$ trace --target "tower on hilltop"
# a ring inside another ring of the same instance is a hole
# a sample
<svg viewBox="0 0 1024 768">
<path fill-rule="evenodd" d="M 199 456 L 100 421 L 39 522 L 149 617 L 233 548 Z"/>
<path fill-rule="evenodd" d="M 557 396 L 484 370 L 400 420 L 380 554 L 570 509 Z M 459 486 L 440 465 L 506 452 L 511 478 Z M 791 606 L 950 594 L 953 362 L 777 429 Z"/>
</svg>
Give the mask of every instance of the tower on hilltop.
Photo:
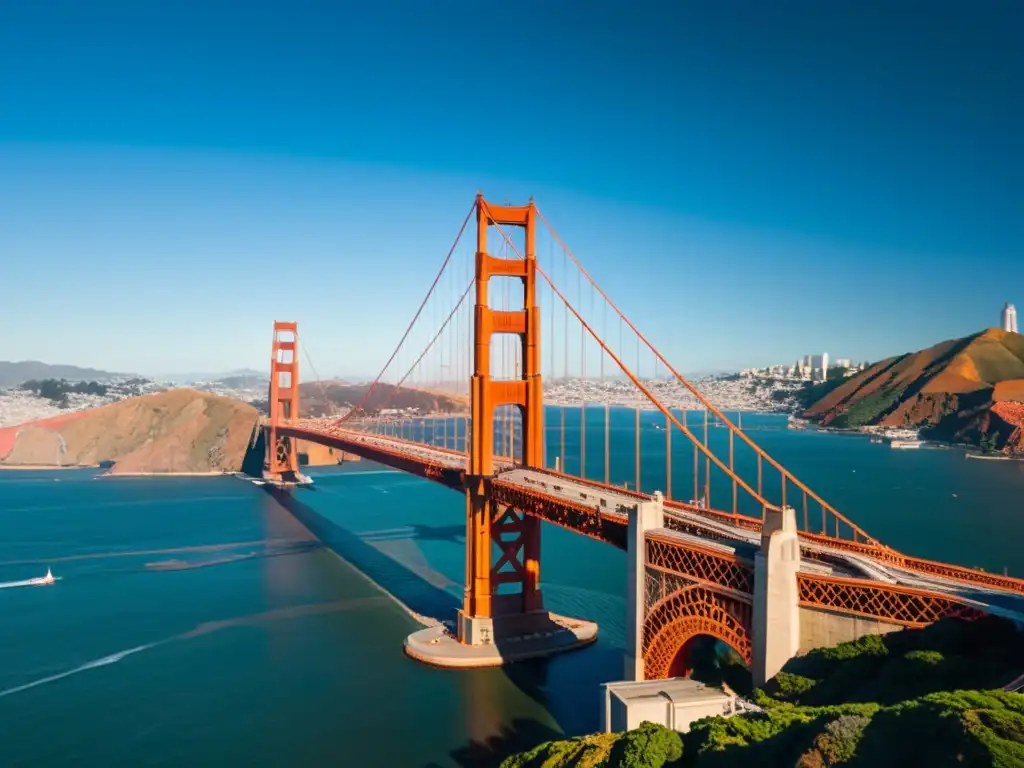
<svg viewBox="0 0 1024 768">
<path fill-rule="evenodd" d="M 1006 302 L 1001 314 L 1001 326 L 1004 331 L 1018 333 L 1017 316 L 1014 305 Z"/>
</svg>

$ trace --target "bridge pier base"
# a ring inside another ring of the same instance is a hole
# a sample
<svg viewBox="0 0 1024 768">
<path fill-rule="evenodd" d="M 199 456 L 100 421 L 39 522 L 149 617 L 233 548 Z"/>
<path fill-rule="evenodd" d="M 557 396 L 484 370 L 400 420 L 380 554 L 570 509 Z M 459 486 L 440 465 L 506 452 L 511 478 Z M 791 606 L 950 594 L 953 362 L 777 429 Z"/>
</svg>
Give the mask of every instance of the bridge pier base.
<svg viewBox="0 0 1024 768">
<path fill-rule="evenodd" d="M 800 646 L 800 613 L 797 575 L 800 567 L 800 549 L 794 508 L 786 506 L 779 510 L 767 511 L 762 528 L 761 548 L 755 555 L 752 648 L 752 673 L 754 685 L 760 686 L 776 675 L 790 659 L 798 654 Z"/>
<path fill-rule="evenodd" d="M 403 645 L 407 656 L 432 666 L 457 669 L 501 666 L 508 663 L 549 656 L 581 647 L 597 640 L 598 627 L 597 623 L 552 614 L 544 609 L 533 612 L 489 618 L 465 616 L 459 611 L 457 631 L 461 634 L 463 641 L 443 624 L 426 628 L 410 634 Z"/>
<path fill-rule="evenodd" d="M 641 681 L 645 679 L 645 665 L 643 653 L 644 628 L 646 609 L 645 591 L 646 559 L 645 533 L 649 531 L 664 527 L 664 517 L 663 498 L 661 492 L 655 492 L 653 501 L 640 503 L 629 516 L 627 543 L 627 623 L 626 631 L 627 645 L 625 657 L 625 680 Z"/>
<path fill-rule="evenodd" d="M 457 635 L 464 644 L 475 646 L 488 644 L 494 641 L 494 619 L 490 617 L 476 617 L 467 615 L 463 610 L 459 610 L 457 616 Z"/>
</svg>

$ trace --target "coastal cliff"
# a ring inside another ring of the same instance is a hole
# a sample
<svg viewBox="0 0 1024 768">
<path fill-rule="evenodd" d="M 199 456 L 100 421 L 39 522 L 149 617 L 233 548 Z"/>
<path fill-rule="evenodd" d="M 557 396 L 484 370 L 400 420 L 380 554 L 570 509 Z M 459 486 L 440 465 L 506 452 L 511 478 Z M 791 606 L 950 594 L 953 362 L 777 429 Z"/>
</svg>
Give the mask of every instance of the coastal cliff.
<svg viewBox="0 0 1024 768">
<path fill-rule="evenodd" d="M 259 413 L 252 406 L 229 398 L 188 389 L 174 389 L 159 393 L 131 398 L 95 409 L 76 412 L 37 422 L 0 429 L 0 464 L 7 466 L 95 466 L 103 462 L 115 462 L 110 474 L 159 473 L 199 473 L 240 470 Z"/>
<path fill-rule="evenodd" d="M 971 336 L 942 342 L 927 349 L 883 360 L 839 384 L 805 410 L 801 416 L 822 425 L 843 428 L 870 426 L 909 427 L 921 429 L 927 438 L 968 443 L 1010 454 L 1024 454 L 1024 342 L 1024 336 L 991 328 Z"/>
</svg>

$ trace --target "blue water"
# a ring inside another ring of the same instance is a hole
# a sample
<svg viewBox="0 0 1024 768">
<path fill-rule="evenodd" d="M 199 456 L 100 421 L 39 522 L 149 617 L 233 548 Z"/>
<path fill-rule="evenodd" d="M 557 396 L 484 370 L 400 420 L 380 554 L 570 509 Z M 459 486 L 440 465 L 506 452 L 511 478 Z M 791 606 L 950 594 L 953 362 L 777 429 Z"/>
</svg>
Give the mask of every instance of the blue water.
<svg viewBox="0 0 1024 768">
<path fill-rule="evenodd" d="M 0 583 L 41 576 L 49 566 L 62 580 L 54 586 L 0 589 L 0 723 L 0 764 L 238 764 L 324 763 L 405 766 L 493 764 L 494 755 L 564 733 L 582 733 L 598 727 L 598 683 L 621 677 L 625 570 L 621 552 L 549 525 L 544 528 L 542 578 L 546 603 L 555 611 L 589 617 L 602 625 L 599 643 L 576 653 L 499 670 L 448 672 L 424 667 L 401 654 L 402 639 L 419 626 L 378 584 L 418 612 L 449 617 L 462 594 L 464 502 L 459 495 L 424 481 L 356 463 L 311 471 L 317 488 L 280 499 L 237 478 L 93 479 L 93 471 L 0 472 Z M 777 430 L 751 432 L 769 451 L 874 535 L 909 553 L 1024 574 L 1021 464 L 967 461 L 959 451 L 895 451 L 858 437 Z M 647 425 L 644 429 L 644 485 L 664 483 L 664 434 Z M 692 483 L 692 455 L 681 444 L 673 449 L 673 482 L 681 498 Z M 588 475 L 603 476 L 603 446 L 588 434 Z M 628 479 L 635 469 L 632 452 L 612 455 L 612 471 Z M 713 500 L 732 502 L 728 483 L 712 487 Z M 548 430 L 548 457 L 562 446 Z M 566 464 L 578 450 L 567 434 Z M 724 430 L 711 430 L 710 440 L 725 440 Z"/>
</svg>

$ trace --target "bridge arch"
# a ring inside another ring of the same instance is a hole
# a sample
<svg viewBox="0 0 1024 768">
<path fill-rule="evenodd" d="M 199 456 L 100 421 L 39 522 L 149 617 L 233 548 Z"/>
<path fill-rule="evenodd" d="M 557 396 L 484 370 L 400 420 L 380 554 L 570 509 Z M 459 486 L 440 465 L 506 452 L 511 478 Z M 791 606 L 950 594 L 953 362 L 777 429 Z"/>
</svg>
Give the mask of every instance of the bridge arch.
<svg viewBox="0 0 1024 768">
<path fill-rule="evenodd" d="M 646 679 L 659 679 L 680 675 L 688 662 L 688 656 L 695 638 L 702 635 L 710 636 L 725 643 L 739 654 L 749 666 L 752 659 L 751 639 L 752 607 L 746 600 L 717 592 L 703 585 L 692 585 L 672 593 L 651 606 L 644 621 L 644 667 Z"/>
</svg>

